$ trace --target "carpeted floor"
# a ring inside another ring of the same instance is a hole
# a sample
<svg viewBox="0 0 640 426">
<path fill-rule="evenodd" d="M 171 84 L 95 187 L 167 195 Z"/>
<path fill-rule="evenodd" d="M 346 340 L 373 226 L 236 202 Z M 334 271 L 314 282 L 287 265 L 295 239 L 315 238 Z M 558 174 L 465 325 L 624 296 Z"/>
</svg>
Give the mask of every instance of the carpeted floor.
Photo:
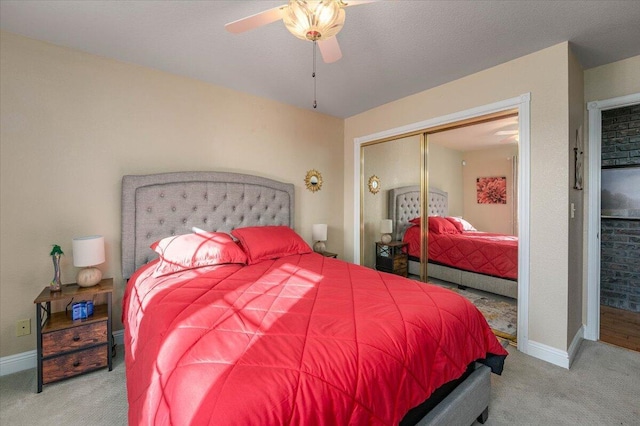
<svg viewBox="0 0 640 426">
<path fill-rule="evenodd" d="M 503 296 L 469 288 L 462 290 L 455 284 L 433 278 L 429 278 L 429 283 L 447 288 L 462 295 L 473 303 L 484 315 L 489 325 L 497 336 L 509 340 L 514 343 L 517 341 L 517 300 Z"/>
<path fill-rule="evenodd" d="M 583 341 L 578 354 L 570 370 L 564 369 L 526 355 L 509 346 L 509 353 L 502 376 L 491 375 L 492 389 L 487 426 L 518 425 L 617 425 L 621 426 L 638 425 L 640 410 L 638 399 L 640 392 L 640 353 L 598 342 Z M 54 425 L 77 426 L 114 426 L 127 424 L 127 401 L 122 347 L 119 347 L 112 372 L 102 370 L 46 386 L 41 394 L 36 394 L 36 373 L 34 368 L 0 378 L 0 425 L 25 426 Z"/>
</svg>

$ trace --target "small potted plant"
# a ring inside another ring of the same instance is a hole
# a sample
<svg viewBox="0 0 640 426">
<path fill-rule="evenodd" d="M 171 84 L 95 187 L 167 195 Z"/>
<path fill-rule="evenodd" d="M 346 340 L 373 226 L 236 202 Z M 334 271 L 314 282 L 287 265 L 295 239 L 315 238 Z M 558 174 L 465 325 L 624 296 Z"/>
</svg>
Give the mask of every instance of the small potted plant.
<svg viewBox="0 0 640 426">
<path fill-rule="evenodd" d="M 49 255 L 53 257 L 52 258 L 54 266 L 54 276 L 50 284 L 50 291 L 52 292 L 61 291 L 60 266 L 60 257 L 64 254 L 60 246 L 55 243 Z"/>
</svg>

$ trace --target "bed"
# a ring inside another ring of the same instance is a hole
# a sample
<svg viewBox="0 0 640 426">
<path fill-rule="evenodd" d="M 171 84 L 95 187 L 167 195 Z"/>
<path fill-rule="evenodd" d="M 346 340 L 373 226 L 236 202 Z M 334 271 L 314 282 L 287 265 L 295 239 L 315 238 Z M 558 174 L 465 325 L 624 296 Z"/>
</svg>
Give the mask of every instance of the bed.
<svg viewBox="0 0 640 426">
<path fill-rule="evenodd" d="M 516 299 L 517 295 L 518 237 L 478 232 L 436 233 L 429 231 L 428 273 L 430 277 L 452 282 L 464 287 L 470 287 Z M 420 237 L 419 222 L 414 224 L 415 218 L 420 216 L 420 186 L 412 185 L 392 189 L 388 191 L 388 213 L 393 222 L 395 240 L 409 242 L 409 274 L 420 275 Z M 449 216 L 447 192 L 434 188 L 429 188 L 428 216 L 438 217 L 439 221 Z"/>
<path fill-rule="evenodd" d="M 122 268 L 127 284 L 123 300 L 123 312 L 129 424 L 469 424 L 487 419 L 491 371 L 500 374 L 506 353 L 474 306 L 451 291 L 316 254 L 294 231 L 294 185 L 243 174 L 207 172 L 182 172 L 122 177 Z"/>
</svg>

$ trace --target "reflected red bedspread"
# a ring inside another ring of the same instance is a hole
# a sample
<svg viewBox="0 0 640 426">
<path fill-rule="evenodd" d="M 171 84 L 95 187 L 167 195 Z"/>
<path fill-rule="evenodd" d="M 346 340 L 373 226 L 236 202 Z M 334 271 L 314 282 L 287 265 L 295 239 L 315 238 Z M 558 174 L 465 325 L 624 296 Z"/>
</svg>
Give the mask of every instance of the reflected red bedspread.
<svg viewBox="0 0 640 426">
<path fill-rule="evenodd" d="M 429 232 L 428 257 L 429 261 L 438 263 L 456 268 L 498 277 L 517 280 L 518 266 L 518 238 L 514 236 L 481 232 L 465 232 L 458 234 L 440 234 Z M 411 226 L 406 230 L 403 241 L 408 243 L 408 255 L 420 258 L 420 226 Z"/>
<path fill-rule="evenodd" d="M 123 322 L 125 326 L 125 354 L 130 424 L 220 425 L 397 424 L 409 409 L 421 403 L 439 386 L 462 375 L 468 363 L 492 354 L 506 355 L 479 311 L 468 301 L 453 292 L 312 253 L 286 257 L 249 266 L 223 265 L 202 268 L 158 278 L 151 277 L 152 268 L 143 267 L 129 280 L 123 301 Z"/>
</svg>

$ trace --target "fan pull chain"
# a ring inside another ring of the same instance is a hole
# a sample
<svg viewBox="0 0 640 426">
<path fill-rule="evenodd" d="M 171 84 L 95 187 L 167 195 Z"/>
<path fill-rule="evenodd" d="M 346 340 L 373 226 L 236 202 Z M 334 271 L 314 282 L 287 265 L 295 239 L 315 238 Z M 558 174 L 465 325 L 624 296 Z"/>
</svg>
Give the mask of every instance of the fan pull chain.
<svg viewBox="0 0 640 426">
<path fill-rule="evenodd" d="M 316 109 L 317 107 L 317 102 L 316 75 L 316 50 L 317 42 L 315 39 L 313 42 L 313 71 L 312 76 L 314 84 L 314 95 L 313 108 Z"/>
</svg>

